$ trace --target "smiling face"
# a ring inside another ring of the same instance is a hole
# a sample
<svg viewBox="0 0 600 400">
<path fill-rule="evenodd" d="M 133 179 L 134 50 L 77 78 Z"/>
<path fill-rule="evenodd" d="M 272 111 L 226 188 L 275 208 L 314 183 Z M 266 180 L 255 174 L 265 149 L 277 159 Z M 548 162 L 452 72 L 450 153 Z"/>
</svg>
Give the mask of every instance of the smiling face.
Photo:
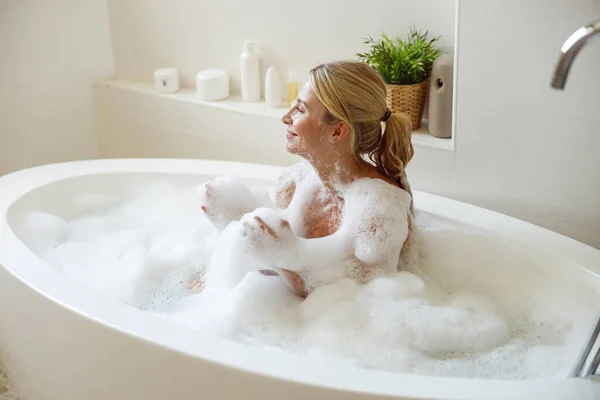
<svg viewBox="0 0 600 400">
<path fill-rule="evenodd" d="M 330 150 L 332 145 L 337 141 L 334 137 L 337 124 L 329 124 L 325 121 L 326 111 L 324 106 L 315 94 L 308 81 L 300 90 L 296 100 L 287 114 L 283 116 L 282 121 L 287 127 L 287 152 L 299 155 L 310 160 L 319 159 Z"/>
</svg>

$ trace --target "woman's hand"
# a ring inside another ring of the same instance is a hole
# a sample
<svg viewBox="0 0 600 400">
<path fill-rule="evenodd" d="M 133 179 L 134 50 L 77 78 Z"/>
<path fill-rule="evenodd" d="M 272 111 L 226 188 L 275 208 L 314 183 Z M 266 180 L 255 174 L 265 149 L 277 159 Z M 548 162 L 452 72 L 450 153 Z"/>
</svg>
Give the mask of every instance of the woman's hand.
<svg viewBox="0 0 600 400">
<path fill-rule="evenodd" d="M 249 237 L 256 244 L 263 246 L 269 246 L 277 244 L 279 246 L 291 245 L 297 238 L 293 232 L 289 223 L 280 213 L 274 210 L 266 208 L 259 208 L 253 212 L 246 214 L 241 218 L 242 228 L 242 234 Z"/>
<path fill-rule="evenodd" d="M 267 199 L 259 199 L 254 192 L 243 183 L 240 179 L 229 177 L 217 177 L 206 182 L 198 187 L 197 194 L 199 196 L 202 210 L 215 227 L 220 230 L 224 229 L 231 221 L 239 220 L 245 213 L 262 206 L 267 206 Z"/>
<path fill-rule="evenodd" d="M 299 240 L 292 230 L 288 221 L 284 219 L 281 213 L 271 209 L 263 208 L 259 208 L 253 212 L 245 215 L 241 218 L 242 230 L 242 235 L 248 237 L 257 254 L 275 268 L 281 268 L 294 258 L 295 254 L 298 250 L 298 244 Z"/>
</svg>

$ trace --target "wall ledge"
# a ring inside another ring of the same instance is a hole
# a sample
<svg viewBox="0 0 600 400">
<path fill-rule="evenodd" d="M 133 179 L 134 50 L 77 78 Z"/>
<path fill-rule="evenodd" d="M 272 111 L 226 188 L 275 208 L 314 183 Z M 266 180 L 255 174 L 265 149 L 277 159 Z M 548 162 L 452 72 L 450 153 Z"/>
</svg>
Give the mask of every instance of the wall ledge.
<svg viewBox="0 0 600 400">
<path fill-rule="evenodd" d="M 218 101 L 203 101 L 198 99 L 194 89 L 186 88 L 181 88 L 178 92 L 166 94 L 155 92 L 153 83 L 131 80 L 107 79 L 95 81 L 94 86 L 125 91 L 177 101 L 197 104 L 204 107 L 209 107 L 233 111 L 239 113 L 274 119 L 281 119 L 282 115 L 287 111 L 287 107 L 282 106 L 278 108 L 270 108 L 263 99 L 257 102 L 243 102 L 240 95 L 233 95 L 224 100 Z M 413 132 L 412 138 L 413 146 L 429 148 L 446 151 L 454 152 L 453 139 L 443 139 L 432 136 L 428 132 L 427 122 L 425 119 L 419 129 Z"/>
</svg>

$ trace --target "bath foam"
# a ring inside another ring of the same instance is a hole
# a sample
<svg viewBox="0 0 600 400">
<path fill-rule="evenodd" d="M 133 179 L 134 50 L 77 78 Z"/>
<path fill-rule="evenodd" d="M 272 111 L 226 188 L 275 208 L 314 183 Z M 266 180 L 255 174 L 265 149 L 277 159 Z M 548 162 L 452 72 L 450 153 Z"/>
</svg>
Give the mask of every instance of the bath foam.
<svg viewBox="0 0 600 400">
<path fill-rule="evenodd" d="M 566 376 L 595 315 L 598 295 L 585 286 L 543 272 L 544 258 L 515 244 L 467 227 L 423 213 L 416 214 L 422 255 L 417 265 L 389 276 L 381 276 L 362 286 L 347 278 L 319 287 L 305 301 L 293 295 L 280 278 L 261 274 L 264 263 L 252 255 L 241 235 L 231 247 L 230 255 L 239 270 L 223 271 L 226 285 L 210 285 L 199 293 L 190 292 L 189 286 L 195 279 L 202 278 L 219 242 L 217 233 L 200 209 L 194 187 L 159 182 L 136 188 L 125 202 L 89 193 L 70 200 L 84 211 L 79 217 L 69 220 L 41 211 L 29 215 L 27 243 L 47 261 L 70 278 L 103 294 L 152 313 L 160 318 L 273 351 L 280 351 L 362 367 L 432 375 L 515 379 L 546 376 Z M 240 225 L 233 224 L 227 227 L 234 232 Z"/>
<path fill-rule="evenodd" d="M 70 278 L 132 306 L 147 310 L 167 310 L 173 308 L 180 299 L 188 295 L 188 286 L 196 279 L 201 277 L 212 250 L 212 242 L 217 234 L 198 206 L 194 188 L 160 183 L 161 184 L 141 186 L 128 201 L 109 207 L 113 200 L 91 193 L 77 196 L 71 205 L 76 209 L 89 209 L 91 198 L 99 206 L 98 210 L 68 221 L 47 213 L 39 212 L 31 213 L 26 222 L 30 237 L 40 255 Z M 40 244 L 47 244 L 46 248 L 40 250 Z M 82 205 L 81 198 L 86 200 Z"/>
</svg>

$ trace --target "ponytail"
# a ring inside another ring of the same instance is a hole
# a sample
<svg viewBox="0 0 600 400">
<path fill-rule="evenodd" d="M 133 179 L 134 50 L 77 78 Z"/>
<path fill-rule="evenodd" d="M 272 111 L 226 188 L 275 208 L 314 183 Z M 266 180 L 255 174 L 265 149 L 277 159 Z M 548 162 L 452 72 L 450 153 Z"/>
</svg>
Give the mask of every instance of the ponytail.
<svg viewBox="0 0 600 400">
<path fill-rule="evenodd" d="M 411 160 L 414 154 L 414 149 L 411 142 L 412 126 L 410 119 L 406 114 L 393 111 L 385 123 L 385 128 L 377 146 L 368 156 L 375 164 L 380 173 L 400 184 L 401 183 L 405 168 Z"/>
<path fill-rule="evenodd" d="M 409 207 L 408 220 L 408 234 L 401 251 L 401 260 L 406 263 L 410 264 L 415 262 L 418 256 L 418 249 L 415 244 L 414 229 L 415 231 L 414 212 L 414 204 L 412 191 L 406 175 L 405 169 L 415 153 L 411 142 L 412 128 L 412 124 L 410 119 L 406 114 L 397 112 L 389 115 L 386 123 L 385 129 L 382 133 L 381 139 L 377 147 L 369 156 L 380 173 L 396 182 L 402 189 L 409 193 L 411 199 Z"/>
</svg>

